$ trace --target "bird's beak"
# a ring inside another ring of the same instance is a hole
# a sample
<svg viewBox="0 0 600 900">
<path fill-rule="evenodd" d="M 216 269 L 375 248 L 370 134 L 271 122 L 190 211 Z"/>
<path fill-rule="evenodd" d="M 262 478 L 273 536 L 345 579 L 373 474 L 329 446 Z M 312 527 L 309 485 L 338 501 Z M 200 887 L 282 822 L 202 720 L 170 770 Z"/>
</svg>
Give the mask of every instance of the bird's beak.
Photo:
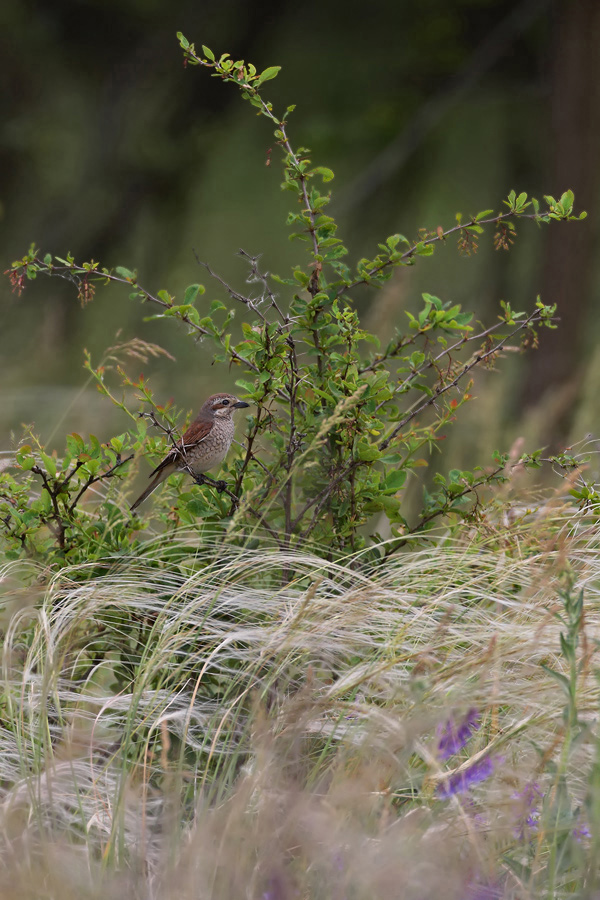
<svg viewBox="0 0 600 900">
<path fill-rule="evenodd" d="M 237 402 L 233 404 L 233 408 L 244 408 L 249 407 L 249 404 L 243 401 L 237 401 Z"/>
</svg>

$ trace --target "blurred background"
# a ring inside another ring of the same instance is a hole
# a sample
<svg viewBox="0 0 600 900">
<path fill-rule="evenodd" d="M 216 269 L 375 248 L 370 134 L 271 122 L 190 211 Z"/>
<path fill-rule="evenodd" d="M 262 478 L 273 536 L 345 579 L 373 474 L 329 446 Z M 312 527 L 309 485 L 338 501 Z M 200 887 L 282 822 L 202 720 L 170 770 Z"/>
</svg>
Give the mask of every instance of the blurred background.
<svg viewBox="0 0 600 900">
<path fill-rule="evenodd" d="M 255 63 L 257 67 L 284 66 L 264 92 L 278 108 L 297 103 L 289 125 L 293 144 L 311 147 L 313 161 L 335 170 L 333 211 L 354 259 L 376 253 L 376 243 L 396 230 L 415 238 L 418 229 L 452 225 L 456 211 L 499 210 L 510 188 L 539 197 L 574 189 L 577 210 L 588 209 L 587 220 L 540 229 L 523 222 L 511 252 L 494 252 L 491 233 L 483 236 L 477 256 L 459 257 L 454 241 L 438 248 L 434 257 L 399 272 L 383 291 L 357 297 L 368 325 L 384 337 L 418 304 L 422 290 L 462 304 L 490 324 L 503 298 L 517 309 L 530 309 L 537 295 L 559 307 L 560 330 L 543 332 L 539 349 L 524 356 L 509 353 L 496 372 L 479 373 L 473 393 L 480 399 L 460 412 L 465 424 L 447 436 L 448 466 L 488 462 L 492 449 L 506 450 L 522 436 L 527 450 L 545 444 L 557 448 L 600 432 L 599 278 L 597 246 L 600 145 L 600 3 L 596 0 L 370 0 L 305 0 L 301 3 L 229 0 L 5 0 L 0 11 L 0 252 L 3 271 L 34 242 L 41 251 L 135 269 L 145 288 L 180 295 L 187 283 L 206 283 L 206 302 L 226 296 L 197 265 L 193 250 L 236 287 L 245 287 L 246 267 L 236 254 L 239 248 L 262 256 L 262 268 L 283 275 L 302 258 L 302 244 L 289 242 L 285 221 L 291 195 L 281 192 L 279 157 L 269 124 L 238 98 L 238 92 L 196 68 L 185 70 L 175 34 L 180 29 L 189 40 Z M 128 424 L 91 386 L 82 367 L 84 347 L 99 364 L 107 347 L 136 336 L 164 345 L 174 357 L 131 367 L 150 378 L 158 399 L 196 410 L 208 392 L 232 387 L 236 374 L 212 368 L 212 347 L 194 343 L 171 322 L 144 322 L 150 310 L 128 299 L 127 290 L 99 288 L 95 301 L 82 309 L 71 286 L 54 279 L 32 281 L 19 299 L 4 278 L 0 286 L 0 450 L 12 447 L 24 423 L 33 423 L 43 439 L 61 447 L 64 431 L 93 432 L 103 441 Z"/>
</svg>

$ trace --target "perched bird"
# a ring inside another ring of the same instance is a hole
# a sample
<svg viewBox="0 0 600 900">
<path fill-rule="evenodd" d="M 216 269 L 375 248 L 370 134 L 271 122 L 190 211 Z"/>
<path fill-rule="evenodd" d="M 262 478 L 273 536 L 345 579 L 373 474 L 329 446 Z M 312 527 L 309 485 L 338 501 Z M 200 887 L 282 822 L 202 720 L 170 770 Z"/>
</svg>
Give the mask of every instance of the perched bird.
<svg viewBox="0 0 600 900">
<path fill-rule="evenodd" d="M 185 432 L 182 438 L 150 475 L 153 479 L 148 487 L 132 505 L 130 510 L 134 511 L 164 480 L 177 471 L 186 471 L 197 477 L 222 463 L 226 456 L 233 440 L 235 427 L 232 416 L 236 409 L 248 407 L 248 403 L 239 400 L 231 394 L 219 393 L 208 398 L 202 406 L 197 417 Z"/>
</svg>

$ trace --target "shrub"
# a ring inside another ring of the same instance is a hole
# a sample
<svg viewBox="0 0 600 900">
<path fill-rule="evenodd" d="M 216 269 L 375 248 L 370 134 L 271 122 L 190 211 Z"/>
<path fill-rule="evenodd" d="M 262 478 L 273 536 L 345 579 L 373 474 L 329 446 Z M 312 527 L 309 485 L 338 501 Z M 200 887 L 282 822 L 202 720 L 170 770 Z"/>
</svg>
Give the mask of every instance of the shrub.
<svg viewBox="0 0 600 900">
<path fill-rule="evenodd" d="M 422 532 L 444 517 L 474 517 L 479 509 L 478 488 L 504 480 L 508 456 L 497 454 L 491 467 L 435 475 L 434 489 L 426 492 L 421 514 L 409 523 L 403 508 L 403 494 L 410 474 L 422 467 L 463 404 L 469 400 L 470 373 L 497 360 L 509 341 L 535 346 L 538 327 L 553 327 L 554 307 L 537 300 L 530 312 L 517 312 L 503 302 L 497 321 L 485 327 L 477 324 L 472 313 L 447 300 L 425 293 L 419 314 L 406 313 L 406 322 L 383 344 L 363 327 L 352 299 L 359 288 L 377 290 L 399 269 L 432 254 L 437 243 L 457 238 L 459 253 L 474 253 L 483 232 L 491 228 L 496 249 L 508 249 L 515 237 L 515 221 L 525 219 L 539 224 L 574 219 L 572 191 L 543 204 L 511 190 L 503 212 L 459 216 L 449 229 L 420 230 L 415 240 L 396 233 L 379 243 L 377 255 L 362 258 L 351 268 L 333 216 L 328 215 L 332 170 L 312 163 L 307 149 L 293 146 L 287 127 L 292 105 L 280 117 L 262 94 L 263 85 L 278 74 L 278 66 L 259 73 L 254 66 L 203 47 L 200 55 L 181 33 L 179 39 L 187 65 L 203 67 L 240 90 L 241 96 L 270 121 L 283 158 L 283 185 L 294 201 L 287 221 L 305 252 L 305 265 L 295 267 L 289 277 L 269 276 L 258 259 L 243 252 L 253 293 L 238 291 L 201 263 L 223 296 L 206 305 L 204 285 L 192 284 L 179 299 L 163 289 L 154 294 L 141 285 L 135 272 L 122 267 L 110 270 L 93 261 L 79 264 L 71 257 L 42 256 L 34 247 L 7 271 L 16 291 L 40 274 L 70 279 L 83 303 L 91 302 L 98 282 L 127 286 L 131 297 L 155 307 L 154 318 L 177 320 L 192 338 L 213 342 L 215 362 L 235 370 L 241 395 L 252 404 L 242 453 L 225 464 L 227 491 L 193 490 L 185 477 L 161 493 L 157 506 L 166 525 L 225 523 L 230 540 L 249 542 L 267 534 L 282 550 L 314 540 L 328 555 L 380 547 L 382 529 L 391 541 L 383 552 L 391 552 L 410 534 Z M 31 433 L 16 454 L 16 474 L 0 475 L 0 510 L 9 557 L 25 552 L 62 559 L 92 559 L 131 545 L 141 521 L 127 513 L 118 485 L 129 474 L 131 457 L 144 452 L 157 462 L 180 433 L 173 411 L 157 405 L 147 380 L 128 378 L 117 350 L 106 363 L 85 362 L 99 389 L 130 418 L 130 430 L 101 444 L 96 437 L 68 436 L 63 456 L 50 455 Z M 135 388 L 143 409 L 139 419 L 111 383 L 116 367 L 123 386 Z M 161 349 L 138 341 L 119 349 L 153 355 Z M 233 337 L 234 307 L 242 308 L 241 340 Z M 539 465 L 540 453 L 520 459 L 524 464 Z M 163 430 L 159 437 L 148 437 L 149 424 Z"/>
</svg>

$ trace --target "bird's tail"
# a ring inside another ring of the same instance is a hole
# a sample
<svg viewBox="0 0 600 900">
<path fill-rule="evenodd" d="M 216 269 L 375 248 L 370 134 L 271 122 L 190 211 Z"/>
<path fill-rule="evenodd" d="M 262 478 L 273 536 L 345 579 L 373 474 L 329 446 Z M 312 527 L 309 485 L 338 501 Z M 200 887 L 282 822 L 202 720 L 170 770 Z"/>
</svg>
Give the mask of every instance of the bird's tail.
<svg viewBox="0 0 600 900">
<path fill-rule="evenodd" d="M 176 471 L 177 467 L 174 463 L 167 465 L 160 469 L 147 488 L 130 507 L 131 512 L 135 511 L 140 504 L 171 474 Z"/>
</svg>

